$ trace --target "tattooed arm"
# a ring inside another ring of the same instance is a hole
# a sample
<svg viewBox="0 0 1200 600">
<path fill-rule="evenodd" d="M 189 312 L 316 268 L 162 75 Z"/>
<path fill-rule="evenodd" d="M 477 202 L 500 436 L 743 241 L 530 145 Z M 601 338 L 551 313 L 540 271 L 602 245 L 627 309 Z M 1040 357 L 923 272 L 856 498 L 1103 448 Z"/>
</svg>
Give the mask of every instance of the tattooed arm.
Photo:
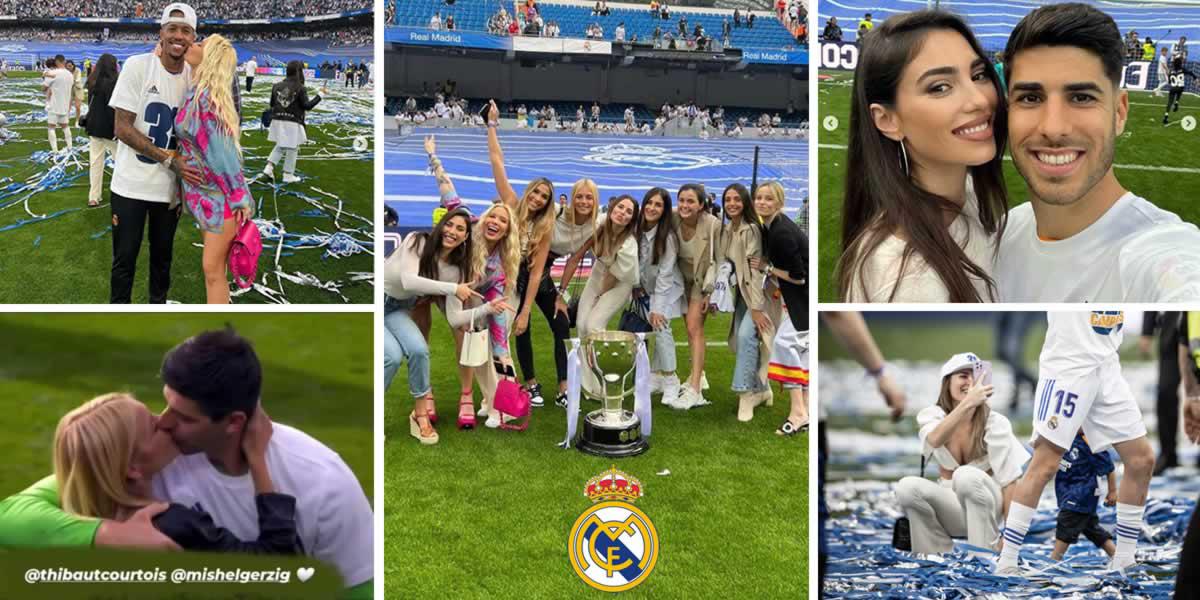
<svg viewBox="0 0 1200 600">
<path fill-rule="evenodd" d="M 169 151 L 155 146 L 150 138 L 140 133 L 135 126 L 135 116 L 133 112 L 119 108 L 115 108 L 114 132 L 116 138 L 141 155 L 149 158 L 160 164 L 174 154 Z M 193 185 L 201 185 L 203 181 L 200 170 L 194 166 L 190 165 L 183 156 L 179 154 L 169 167 L 176 175 L 186 180 Z"/>
</svg>

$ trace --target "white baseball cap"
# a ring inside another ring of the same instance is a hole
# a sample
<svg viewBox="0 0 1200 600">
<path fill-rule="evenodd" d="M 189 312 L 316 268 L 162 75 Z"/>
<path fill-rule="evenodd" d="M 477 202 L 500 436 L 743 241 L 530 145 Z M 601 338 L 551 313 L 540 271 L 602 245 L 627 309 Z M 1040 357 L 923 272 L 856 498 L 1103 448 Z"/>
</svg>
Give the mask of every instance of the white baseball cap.
<svg viewBox="0 0 1200 600">
<path fill-rule="evenodd" d="M 160 25 L 165 25 L 169 23 L 176 23 L 189 25 L 194 31 L 197 26 L 197 17 L 194 9 L 185 3 L 176 2 L 168 5 L 163 9 Z M 177 16 L 172 16 L 171 12 L 179 11 L 183 13 L 183 17 Z"/>
<path fill-rule="evenodd" d="M 981 361 L 977 355 L 968 352 L 956 354 L 944 363 L 940 372 L 942 379 L 958 371 L 969 368 L 974 369 Z"/>
</svg>

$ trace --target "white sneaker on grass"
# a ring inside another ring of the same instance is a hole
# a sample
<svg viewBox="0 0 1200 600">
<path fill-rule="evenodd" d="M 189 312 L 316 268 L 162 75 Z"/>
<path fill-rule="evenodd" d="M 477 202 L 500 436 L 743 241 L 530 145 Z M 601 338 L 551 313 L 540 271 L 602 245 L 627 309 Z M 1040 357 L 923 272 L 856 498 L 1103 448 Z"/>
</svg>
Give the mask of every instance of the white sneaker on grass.
<svg viewBox="0 0 1200 600">
<path fill-rule="evenodd" d="M 650 377 L 649 384 L 651 394 L 659 393 L 663 391 L 664 379 L 665 379 L 663 375 L 657 372 L 653 372 Z"/>
<path fill-rule="evenodd" d="M 681 384 L 676 374 L 673 373 L 662 377 L 662 403 L 667 406 L 676 407 L 680 399 Z"/>
</svg>

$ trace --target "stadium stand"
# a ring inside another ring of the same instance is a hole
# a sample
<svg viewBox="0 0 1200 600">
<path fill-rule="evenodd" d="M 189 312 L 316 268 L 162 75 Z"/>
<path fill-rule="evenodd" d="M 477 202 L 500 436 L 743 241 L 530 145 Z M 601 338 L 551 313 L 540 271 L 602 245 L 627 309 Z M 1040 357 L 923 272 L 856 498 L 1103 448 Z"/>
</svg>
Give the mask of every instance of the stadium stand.
<svg viewBox="0 0 1200 600">
<path fill-rule="evenodd" d="M 500 103 L 501 118 L 511 118 L 516 116 L 518 107 L 523 106 L 528 110 L 552 108 L 560 119 L 574 120 L 578 109 L 582 107 L 587 119 L 591 120 L 591 105 L 577 102 L 551 102 L 529 99 L 517 99 L 510 102 Z M 661 107 L 650 108 L 645 106 L 625 104 L 607 104 L 601 106 L 600 123 L 625 123 L 625 109 L 630 107 L 634 108 L 634 118 L 639 124 L 648 121 L 652 122 L 661 112 Z M 774 115 L 778 112 L 781 116 L 781 126 L 794 128 L 802 125 L 798 112 L 789 119 L 784 111 L 766 111 L 760 109 L 737 107 L 724 107 L 724 121 L 731 124 L 744 117 L 752 124 L 765 112 Z M 407 98 L 393 96 L 385 99 L 385 114 L 393 115 L 400 111 Z M 468 115 L 480 112 L 487 103 L 487 99 L 466 99 L 468 105 L 463 110 Z M 425 111 L 434 107 L 436 100 L 431 98 L 416 98 L 418 110 Z"/>
<path fill-rule="evenodd" d="M 197 11 L 198 19 L 234 19 L 295 17 L 332 14 L 372 8 L 374 4 L 368 0 L 194 0 L 188 3 Z M 161 11 L 169 2 L 162 0 L 154 2 L 133 2 L 126 0 L 16 0 L 4 2 L 0 7 L 0 15 L 13 15 L 24 18 L 66 17 L 71 18 L 157 18 Z"/>
<path fill-rule="evenodd" d="M 593 5 L 588 3 L 550 2 L 542 1 L 535 4 L 544 22 L 557 24 L 561 37 L 586 38 L 590 26 L 598 24 L 603 31 L 603 39 L 612 40 L 619 24 L 624 24 L 626 41 L 634 36 L 643 41 L 653 39 L 655 28 L 678 37 L 680 20 L 686 19 L 685 31 L 688 36 L 694 35 L 696 25 L 701 25 L 708 37 L 721 38 L 724 21 L 732 21 L 732 10 L 670 7 L 670 18 L 663 20 L 646 5 L 608 3 L 608 15 L 594 15 Z M 453 16 L 456 30 L 488 31 L 488 22 L 502 7 L 511 11 L 511 4 L 490 0 L 459 0 L 450 6 L 441 0 L 388 0 L 387 14 L 394 25 L 412 27 L 428 27 L 432 16 L 440 13 L 443 23 L 447 16 Z M 773 11 L 758 12 L 754 27 L 730 28 L 731 46 L 741 48 L 791 48 L 797 45 L 793 36 L 775 16 Z"/>
<path fill-rule="evenodd" d="M 1133 29 L 1143 40 L 1148 35 L 1161 47 L 1174 45 L 1181 36 L 1187 36 L 1190 46 L 1200 39 L 1200 5 L 1167 3 L 1119 3 L 1091 0 L 1078 0 L 1095 6 L 1112 16 L 1124 35 Z M 1005 0 L 1001 2 L 982 0 L 941 1 L 938 6 L 964 16 L 986 50 L 997 51 L 1002 50 L 1011 31 L 1022 17 L 1034 8 L 1047 3 L 1024 0 Z M 881 22 L 889 15 L 914 10 L 922 6 L 906 0 L 887 0 L 851 4 L 833 0 L 819 2 L 819 14 L 814 26 L 823 29 L 829 17 L 837 17 L 843 32 L 843 41 L 855 41 L 859 22 L 867 11 L 875 22 Z"/>
<path fill-rule="evenodd" d="M 330 46 L 370 46 L 373 42 L 373 27 L 363 24 L 317 28 L 307 27 L 286 27 L 276 30 L 226 30 L 204 28 L 205 33 L 219 32 L 233 42 L 282 40 L 328 40 Z M 105 36 L 102 30 L 95 29 L 40 27 L 0 27 L 0 40 L 77 42 L 118 41 L 156 41 L 159 35 L 157 29 L 115 30 Z"/>
</svg>

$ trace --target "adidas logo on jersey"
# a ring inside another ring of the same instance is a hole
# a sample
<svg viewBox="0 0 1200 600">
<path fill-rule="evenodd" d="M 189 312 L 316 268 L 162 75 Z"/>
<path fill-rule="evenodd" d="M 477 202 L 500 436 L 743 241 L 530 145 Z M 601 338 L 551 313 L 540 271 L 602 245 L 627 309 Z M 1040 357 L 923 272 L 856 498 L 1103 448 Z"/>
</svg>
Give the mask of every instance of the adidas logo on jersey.
<svg viewBox="0 0 1200 600">
<path fill-rule="evenodd" d="M 152 85 L 148 90 L 148 94 L 155 94 L 155 95 L 159 94 L 159 90 L 158 92 L 156 85 Z"/>
</svg>

